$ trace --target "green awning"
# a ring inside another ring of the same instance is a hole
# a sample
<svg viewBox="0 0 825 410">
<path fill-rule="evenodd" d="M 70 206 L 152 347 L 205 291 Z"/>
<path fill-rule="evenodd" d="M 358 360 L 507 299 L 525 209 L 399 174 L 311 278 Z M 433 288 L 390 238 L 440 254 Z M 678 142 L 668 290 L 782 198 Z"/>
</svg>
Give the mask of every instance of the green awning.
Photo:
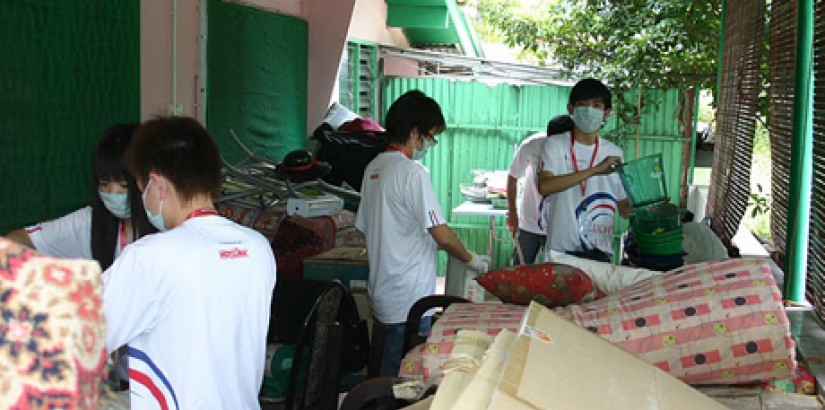
<svg viewBox="0 0 825 410">
<path fill-rule="evenodd" d="M 485 57 L 475 32 L 455 0 L 386 0 L 388 8 L 387 19 L 387 27 L 401 27 L 413 47 L 440 46 L 450 46 L 460 48 L 464 55 L 475 57 Z"/>
</svg>

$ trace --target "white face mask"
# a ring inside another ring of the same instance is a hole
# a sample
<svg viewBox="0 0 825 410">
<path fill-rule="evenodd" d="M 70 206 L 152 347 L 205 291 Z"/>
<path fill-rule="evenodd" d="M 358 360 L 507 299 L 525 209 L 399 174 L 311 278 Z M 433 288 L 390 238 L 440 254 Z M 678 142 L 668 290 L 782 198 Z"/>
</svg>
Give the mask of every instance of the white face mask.
<svg viewBox="0 0 825 410">
<path fill-rule="evenodd" d="M 589 134 L 598 130 L 602 124 L 604 116 L 604 111 L 597 108 L 585 106 L 574 107 L 573 114 L 573 119 L 576 126 L 584 133 Z"/>
<path fill-rule="evenodd" d="M 146 195 L 152 182 L 151 180 L 147 184 L 144 190 L 142 197 L 145 212 L 150 223 L 157 229 L 162 232 L 166 230 L 164 219 L 162 212 L 163 208 L 163 200 L 160 201 L 158 214 L 153 214 L 149 209 L 146 203 Z"/>
<path fill-rule="evenodd" d="M 420 150 L 414 147 L 412 158 L 414 160 L 419 160 L 423 159 L 427 151 L 432 145 L 431 141 L 427 138 L 422 138 L 423 140 L 422 145 L 422 149 Z"/>
<path fill-rule="evenodd" d="M 124 193 L 108 193 L 103 191 L 99 191 L 99 195 L 105 207 L 116 217 L 122 219 L 129 219 L 131 216 L 128 194 Z"/>
</svg>

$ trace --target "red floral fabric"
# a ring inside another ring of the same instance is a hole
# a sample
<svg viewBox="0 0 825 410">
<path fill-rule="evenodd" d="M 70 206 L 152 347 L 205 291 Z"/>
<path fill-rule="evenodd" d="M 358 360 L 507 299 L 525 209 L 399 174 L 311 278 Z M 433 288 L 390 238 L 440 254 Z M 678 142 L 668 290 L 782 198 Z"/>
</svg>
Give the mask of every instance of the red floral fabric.
<svg viewBox="0 0 825 410">
<path fill-rule="evenodd" d="M 102 280 L 99 265 L 93 261 L 57 259 L 39 256 L 36 252 L 0 237 L 0 408 L 21 409 L 59 408 L 64 409 L 94 409 L 98 407 L 106 359 L 105 338 L 105 324 L 102 312 Z"/>
<path fill-rule="evenodd" d="M 325 216 L 312 218 L 305 218 L 293 215 L 283 221 L 280 225 L 277 233 L 272 242 L 272 246 L 277 262 L 279 277 L 289 277 L 298 278 L 303 277 L 303 259 L 319 254 L 335 247 L 335 223 L 333 219 Z"/>
<path fill-rule="evenodd" d="M 489 272 L 476 278 L 477 282 L 489 292 L 499 298 L 502 302 L 520 305 L 528 305 L 532 299 L 548 307 L 562 306 L 595 299 L 597 291 L 588 275 L 580 269 L 568 265 L 556 263 L 544 263 L 542 264 L 516 266 Z"/>
</svg>

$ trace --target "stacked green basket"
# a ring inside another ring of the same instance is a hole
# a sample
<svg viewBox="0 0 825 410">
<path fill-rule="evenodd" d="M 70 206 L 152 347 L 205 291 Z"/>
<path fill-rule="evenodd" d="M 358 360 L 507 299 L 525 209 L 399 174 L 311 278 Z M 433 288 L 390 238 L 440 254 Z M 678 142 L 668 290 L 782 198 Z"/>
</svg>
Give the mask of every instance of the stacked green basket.
<svg viewBox="0 0 825 410">
<path fill-rule="evenodd" d="M 682 253 L 683 228 L 682 223 L 683 211 L 674 205 L 667 203 L 668 199 L 665 183 L 665 176 L 663 171 L 661 154 L 653 155 L 629 161 L 621 166 L 618 171 L 629 201 L 635 207 L 630 220 L 639 253 L 653 255 L 673 255 Z"/>
</svg>

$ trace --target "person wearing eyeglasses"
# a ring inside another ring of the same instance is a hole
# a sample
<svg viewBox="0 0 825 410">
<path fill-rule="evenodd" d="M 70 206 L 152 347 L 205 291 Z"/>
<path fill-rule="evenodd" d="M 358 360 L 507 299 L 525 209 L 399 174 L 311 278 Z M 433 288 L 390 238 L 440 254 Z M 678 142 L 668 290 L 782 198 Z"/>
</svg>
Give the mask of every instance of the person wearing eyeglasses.
<svg viewBox="0 0 825 410">
<path fill-rule="evenodd" d="M 405 93 L 392 104 L 385 117 L 388 148 L 369 163 L 364 172 L 361 192 L 362 198 L 357 212 L 356 227 L 365 234 L 369 265 L 368 293 L 374 316 L 372 355 L 380 355 L 380 361 L 373 356 L 371 363 L 381 362 L 379 367 L 370 369 L 371 375 L 385 376 L 398 374 L 403 351 L 404 328 L 409 310 L 418 299 L 435 293 L 436 257 L 438 249 L 442 249 L 477 272 L 484 273 L 489 268 L 490 258 L 467 250 L 460 240 L 448 226 L 436 196 L 427 171 L 418 161 L 437 143 L 434 137 L 447 127 L 438 103 L 418 90 Z M 422 319 L 420 333 L 427 334 L 431 320 Z"/>
</svg>

